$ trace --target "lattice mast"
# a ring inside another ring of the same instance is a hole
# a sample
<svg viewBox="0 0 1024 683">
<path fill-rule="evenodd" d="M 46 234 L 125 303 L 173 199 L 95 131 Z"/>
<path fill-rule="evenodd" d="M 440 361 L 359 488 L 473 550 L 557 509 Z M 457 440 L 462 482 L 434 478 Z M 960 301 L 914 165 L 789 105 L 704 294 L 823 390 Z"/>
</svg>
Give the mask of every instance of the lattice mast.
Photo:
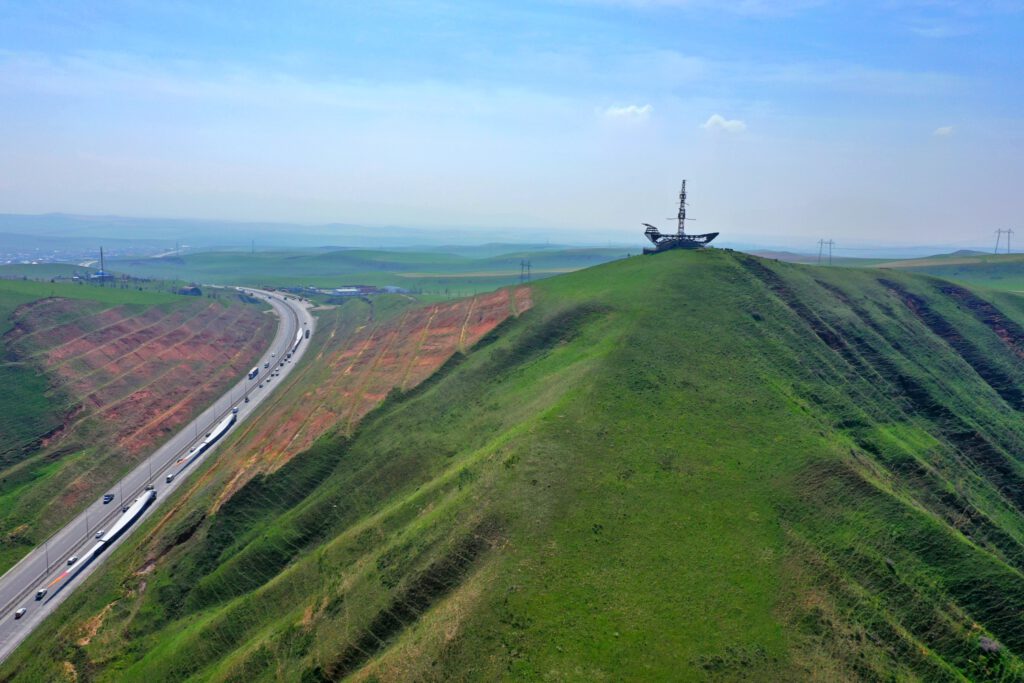
<svg viewBox="0 0 1024 683">
<path fill-rule="evenodd" d="M 682 182 L 679 198 L 678 221 L 678 235 L 685 235 L 686 208 L 686 182 L 685 178 Z"/>
</svg>

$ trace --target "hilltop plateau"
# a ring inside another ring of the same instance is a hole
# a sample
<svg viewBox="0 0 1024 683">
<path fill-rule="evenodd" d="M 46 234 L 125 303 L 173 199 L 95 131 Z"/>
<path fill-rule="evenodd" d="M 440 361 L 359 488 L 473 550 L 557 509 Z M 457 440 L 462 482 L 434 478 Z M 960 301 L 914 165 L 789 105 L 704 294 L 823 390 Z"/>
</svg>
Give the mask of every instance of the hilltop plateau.
<svg viewBox="0 0 1024 683">
<path fill-rule="evenodd" d="M 895 270 L 814 267 L 780 263 L 721 249 L 623 259 L 474 300 L 420 310 L 396 297 L 321 310 L 319 330 L 291 385 L 191 481 L 0 668 L 0 680 L 156 681 L 502 680 L 1019 680 L 1024 674 L 1024 444 L 1024 301 L 1013 294 L 979 290 Z"/>
</svg>

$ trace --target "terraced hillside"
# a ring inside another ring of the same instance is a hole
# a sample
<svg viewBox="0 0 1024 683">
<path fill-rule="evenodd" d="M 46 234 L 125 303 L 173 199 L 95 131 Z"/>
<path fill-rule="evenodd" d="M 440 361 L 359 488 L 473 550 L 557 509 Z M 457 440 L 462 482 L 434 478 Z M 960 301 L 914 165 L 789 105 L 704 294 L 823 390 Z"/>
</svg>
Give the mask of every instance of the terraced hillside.
<svg viewBox="0 0 1024 683">
<path fill-rule="evenodd" d="M 247 370 L 269 342 L 277 323 L 261 306 L 226 301 L 150 295 L 150 302 L 118 301 L 96 291 L 101 300 L 53 296 L 33 297 L 8 310 L 6 330 L 2 338 L 5 366 L 18 374 L 20 401 L 32 400 L 24 422 L 4 424 L 0 459 L 0 559 L 6 567 L 30 547 L 64 522 L 78 507 L 99 494 L 129 466 L 189 420 Z"/>
<path fill-rule="evenodd" d="M 350 433 L 344 419 L 305 449 L 222 498 L 231 474 L 208 466 L 200 483 L 181 493 L 166 516 L 152 520 L 2 667 L 0 680 L 158 681 L 497 680 L 1018 680 L 1024 677 L 1024 420 L 1024 302 L 1013 295 L 975 292 L 947 282 L 895 272 L 799 267 L 718 250 L 628 259 L 537 283 L 530 291 L 532 308 L 496 327 L 422 383 L 391 395 Z"/>
<path fill-rule="evenodd" d="M 223 502 L 254 475 L 274 471 L 329 430 L 346 435 L 351 433 L 360 420 L 393 392 L 411 390 L 440 368 L 454 353 L 464 352 L 506 319 L 531 308 L 530 288 L 518 287 L 443 304 L 411 308 L 407 302 L 391 302 L 390 310 L 382 313 L 360 301 L 351 301 L 329 321 L 326 339 L 316 353 L 316 363 L 308 364 L 289 378 L 289 386 L 279 390 L 264 418 L 250 423 L 242 430 L 236 452 L 246 454 L 243 467 L 227 459 L 217 470 L 234 470 L 230 483 L 218 496 Z"/>
</svg>

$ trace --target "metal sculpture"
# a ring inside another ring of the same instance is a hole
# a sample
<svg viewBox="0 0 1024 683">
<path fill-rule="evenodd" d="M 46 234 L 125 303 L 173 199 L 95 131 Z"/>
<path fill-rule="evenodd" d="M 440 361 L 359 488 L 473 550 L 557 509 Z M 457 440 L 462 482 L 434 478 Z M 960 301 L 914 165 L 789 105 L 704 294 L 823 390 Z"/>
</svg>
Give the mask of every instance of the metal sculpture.
<svg viewBox="0 0 1024 683">
<path fill-rule="evenodd" d="M 664 234 L 655 226 L 643 222 L 645 229 L 644 235 L 654 244 L 654 248 L 644 248 L 644 254 L 651 254 L 673 249 L 695 249 L 702 248 L 718 236 L 718 232 L 691 235 L 685 233 L 685 220 L 695 220 L 686 218 L 686 182 L 684 178 L 679 197 L 679 208 L 677 217 L 678 223 L 678 229 L 676 234 Z"/>
</svg>

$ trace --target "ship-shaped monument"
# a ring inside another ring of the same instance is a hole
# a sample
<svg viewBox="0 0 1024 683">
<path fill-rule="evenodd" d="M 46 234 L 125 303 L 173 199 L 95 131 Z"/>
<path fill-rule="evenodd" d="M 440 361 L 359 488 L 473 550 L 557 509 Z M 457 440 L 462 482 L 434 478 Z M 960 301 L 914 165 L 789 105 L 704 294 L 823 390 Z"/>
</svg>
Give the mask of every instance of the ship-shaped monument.
<svg viewBox="0 0 1024 683">
<path fill-rule="evenodd" d="M 680 190 L 678 216 L 678 229 L 676 234 L 664 234 L 655 226 L 645 223 L 645 235 L 653 244 L 655 248 L 644 248 L 644 254 L 650 254 L 675 249 L 693 249 L 702 248 L 718 236 L 718 232 L 702 234 L 686 234 L 685 230 L 686 212 L 686 180 L 684 179 Z"/>
</svg>

